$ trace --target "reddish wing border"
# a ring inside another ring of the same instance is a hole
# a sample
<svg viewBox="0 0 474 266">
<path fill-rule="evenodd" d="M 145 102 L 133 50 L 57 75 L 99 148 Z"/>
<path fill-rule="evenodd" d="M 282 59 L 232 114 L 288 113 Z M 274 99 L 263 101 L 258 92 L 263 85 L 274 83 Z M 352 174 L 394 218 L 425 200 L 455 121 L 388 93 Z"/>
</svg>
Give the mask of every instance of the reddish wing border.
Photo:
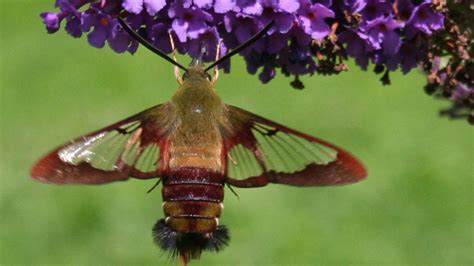
<svg viewBox="0 0 474 266">
<path fill-rule="evenodd" d="M 367 171 L 363 164 L 355 157 L 343 149 L 333 144 L 315 137 L 299 132 L 234 106 L 227 106 L 229 113 L 231 122 L 235 131 L 233 136 L 230 137 L 226 144 L 228 152 L 234 146 L 240 143 L 252 151 L 262 167 L 264 172 L 259 176 L 255 176 L 242 180 L 237 180 L 229 179 L 229 184 L 240 187 L 248 187 L 263 186 L 269 183 L 276 183 L 297 186 L 324 186 L 349 184 L 361 181 L 367 177 Z M 336 160 L 326 164 L 311 163 L 301 170 L 293 173 L 278 172 L 265 169 L 265 164 L 261 151 L 258 147 L 256 138 L 253 134 L 251 129 L 258 123 L 263 124 L 271 127 L 275 130 L 289 134 L 329 147 L 337 152 Z"/>
<path fill-rule="evenodd" d="M 101 184 L 128 179 L 130 176 L 141 179 L 147 179 L 157 177 L 159 173 L 153 172 L 146 173 L 128 165 L 124 165 L 118 169 L 113 171 L 107 171 L 95 168 L 85 162 L 75 165 L 67 163 L 60 159 L 58 154 L 60 150 L 72 144 L 83 140 L 88 137 L 111 131 L 117 130 L 122 126 L 135 121 L 140 121 L 140 127 L 143 131 L 140 137 L 143 145 L 153 141 L 159 141 L 153 137 L 158 135 L 158 128 L 154 125 L 149 125 L 151 122 L 146 119 L 149 111 L 157 110 L 162 105 L 158 105 L 118 122 L 106 127 L 77 138 L 57 148 L 40 159 L 32 168 L 30 174 L 33 179 L 46 183 L 67 184 Z M 161 140 L 158 146 L 163 145 Z"/>
</svg>

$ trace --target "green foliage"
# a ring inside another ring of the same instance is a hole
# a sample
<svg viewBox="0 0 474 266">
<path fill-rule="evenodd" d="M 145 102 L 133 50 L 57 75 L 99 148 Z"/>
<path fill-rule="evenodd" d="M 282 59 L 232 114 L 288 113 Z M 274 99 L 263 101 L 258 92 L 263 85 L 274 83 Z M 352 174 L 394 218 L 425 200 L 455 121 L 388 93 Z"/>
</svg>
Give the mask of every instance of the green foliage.
<svg viewBox="0 0 474 266">
<path fill-rule="evenodd" d="M 392 76 L 392 86 L 382 88 L 375 75 L 357 71 L 333 77 L 316 77 L 303 79 L 307 89 L 300 91 L 289 89 L 288 80 L 279 77 L 266 86 L 245 72 L 243 61 L 233 63 L 231 75 L 222 75 L 216 88 L 225 101 L 302 131 L 332 141 L 359 156 L 369 169 L 369 179 L 353 186 L 326 188 L 297 188 L 274 185 L 258 189 L 236 189 L 240 201 L 227 189 L 222 223 L 230 228 L 232 240 L 230 246 L 219 254 L 206 254 L 195 265 L 253 265 L 376 264 L 473 264 L 473 153 L 473 129 L 463 121 L 451 122 L 433 115 L 446 103 L 432 101 L 420 88 L 426 78 L 417 72 L 406 76 L 399 74 Z M 84 39 L 74 40 L 61 33 L 52 36 L 45 33 L 37 13 L 50 7 L 48 3 L 29 0 L 2 2 L 0 10 L 1 27 L 0 132 L 0 264 L 54 264 L 165 265 L 167 258 L 152 244 L 151 229 L 155 221 L 162 216 L 160 190 L 145 194 L 155 181 L 131 181 L 101 186 L 60 186 L 37 183 L 29 178 L 28 169 L 44 153 L 67 140 L 118 120 L 169 99 L 177 87 L 172 66 L 141 48 L 136 56 L 118 55 L 107 49 L 99 50 L 91 48 Z"/>
</svg>

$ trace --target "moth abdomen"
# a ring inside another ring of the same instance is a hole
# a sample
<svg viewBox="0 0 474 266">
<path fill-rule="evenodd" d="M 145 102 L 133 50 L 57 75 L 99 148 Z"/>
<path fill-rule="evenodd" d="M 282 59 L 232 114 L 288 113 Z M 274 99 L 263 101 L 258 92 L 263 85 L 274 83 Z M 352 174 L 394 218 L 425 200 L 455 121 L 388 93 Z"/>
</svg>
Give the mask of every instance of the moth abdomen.
<svg viewBox="0 0 474 266">
<path fill-rule="evenodd" d="M 158 221 L 153 228 L 153 234 L 156 244 L 164 250 L 170 251 L 174 255 L 179 256 L 186 260 L 197 259 L 203 250 L 218 251 L 222 249 L 229 243 L 228 229 L 218 223 L 221 215 L 223 207 L 222 203 L 224 195 L 224 179 L 223 175 L 210 169 L 194 167 L 185 167 L 172 170 L 163 180 L 163 187 L 162 191 L 163 201 L 163 210 L 166 218 Z"/>
<path fill-rule="evenodd" d="M 224 179 L 222 175 L 209 169 L 201 168 L 188 167 L 184 168 L 179 168 L 170 172 L 169 176 L 164 179 L 162 194 L 164 203 L 163 208 L 165 215 L 165 220 L 166 224 L 175 231 L 179 232 L 194 233 L 207 233 L 215 231 L 218 225 L 218 220 L 221 214 L 224 194 Z"/>
</svg>

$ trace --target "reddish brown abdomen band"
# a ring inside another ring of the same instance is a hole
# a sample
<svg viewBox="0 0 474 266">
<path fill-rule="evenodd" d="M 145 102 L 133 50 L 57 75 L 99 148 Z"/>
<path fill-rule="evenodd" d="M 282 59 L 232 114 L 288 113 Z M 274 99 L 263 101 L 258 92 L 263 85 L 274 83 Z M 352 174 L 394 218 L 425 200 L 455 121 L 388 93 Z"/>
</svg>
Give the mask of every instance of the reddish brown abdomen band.
<svg viewBox="0 0 474 266">
<path fill-rule="evenodd" d="M 165 178 L 162 193 L 164 203 L 163 208 L 166 216 L 165 220 L 167 225 L 177 232 L 190 233 L 208 233 L 217 230 L 218 220 L 222 210 L 222 203 L 224 195 L 224 177 L 220 174 L 208 169 L 202 168 L 187 167 L 172 170 L 169 175 Z"/>
</svg>

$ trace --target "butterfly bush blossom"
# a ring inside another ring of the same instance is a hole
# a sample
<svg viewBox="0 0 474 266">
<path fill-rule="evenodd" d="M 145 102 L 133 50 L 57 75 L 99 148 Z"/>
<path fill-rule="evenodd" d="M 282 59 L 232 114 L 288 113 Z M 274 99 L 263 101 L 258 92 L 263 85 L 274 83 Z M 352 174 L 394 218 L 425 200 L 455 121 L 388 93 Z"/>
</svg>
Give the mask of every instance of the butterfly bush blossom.
<svg viewBox="0 0 474 266">
<path fill-rule="evenodd" d="M 41 16 L 48 32 L 53 33 L 59 30 L 62 23 L 70 36 L 77 38 L 86 35 L 88 42 L 96 48 L 102 48 L 106 44 L 117 53 L 128 52 L 134 54 L 139 44 L 123 30 L 117 20 L 119 16 L 157 47 L 167 53 L 171 53 L 170 34 L 179 53 L 198 57 L 203 46 L 208 50 L 203 59 L 208 62 L 215 60 L 217 44 L 221 41 L 221 55 L 243 43 L 269 23 L 275 21 L 266 36 L 241 53 L 246 62 L 248 73 L 257 74 L 264 84 L 274 78 L 278 69 L 286 76 L 294 76 L 292 87 L 304 88 L 299 76 L 318 74 L 336 74 L 348 69 L 346 62 L 351 57 L 364 71 L 372 64 L 375 72 L 381 74 L 381 79 L 384 84 L 390 83 L 389 72 L 399 69 L 405 74 L 419 65 L 429 73 L 427 91 L 448 97 L 458 105 L 470 107 L 472 112 L 474 93 L 472 78 L 464 64 L 472 59 L 467 49 L 473 40 L 458 28 L 454 35 L 452 29 L 455 25 L 444 0 L 152 0 L 56 0 L 57 12 L 43 12 Z M 460 56 L 458 51 L 453 51 L 455 60 L 443 65 L 440 59 L 449 48 L 439 44 L 451 38 L 455 46 L 459 48 L 459 40 L 464 38 L 465 54 Z M 468 9 L 472 8 L 466 1 L 454 0 L 458 6 L 465 5 Z M 453 109 L 447 112 L 452 116 L 463 115 Z M 229 71 L 230 61 L 220 66 Z M 465 68 L 461 70 L 450 69 L 461 65 Z M 456 60 L 456 65 L 450 65 Z M 434 42 L 438 38 L 441 42 Z"/>
</svg>

